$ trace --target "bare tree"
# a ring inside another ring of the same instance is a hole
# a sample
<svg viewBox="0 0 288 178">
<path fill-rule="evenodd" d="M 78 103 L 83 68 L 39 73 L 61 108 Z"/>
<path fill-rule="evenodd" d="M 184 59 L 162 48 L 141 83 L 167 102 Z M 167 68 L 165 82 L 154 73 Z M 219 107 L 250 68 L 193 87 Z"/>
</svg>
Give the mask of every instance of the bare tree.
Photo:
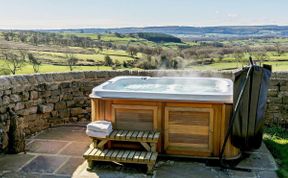
<svg viewBox="0 0 288 178">
<path fill-rule="evenodd" d="M 138 50 L 138 48 L 134 46 L 129 46 L 127 50 L 128 50 L 128 52 L 132 57 L 137 56 Z"/>
<path fill-rule="evenodd" d="M 67 54 L 66 57 L 67 61 L 67 65 L 69 66 L 70 71 L 73 71 L 73 66 L 75 66 L 77 64 L 78 60 L 73 54 Z"/>
<path fill-rule="evenodd" d="M 2 52 L 3 57 L 4 55 L 4 60 L 8 70 L 14 75 L 16 74 L 16 71 L 20 70 L 25 64 L 25 56 L 23 59 L 23 56 L 12 52 L 10 51 L 6 51 Z"/>
<path fill-rule="evenodd" d="M 253 53 L 253 56 L 258 60 L 256 61 L 260 62 L 260 66 L 263 62 L 263 61 L 267 60 L 269 58 L 267 54 L 267 51 L 265 49 L 261 49 L 256 51 Z"/>
<path fill-rule="evenodd" d="M 239 49 L 235 50 L 235 52 L 233 54 L 233 56 L 237 62 L 237 67 L 239 67 L 239 62 L 240 64 L 244 57 L 245 56 L 243 51 Z"/>
<path fill-rule="evenodd" d="M 280 43 L 279 42 L 275 42 L 274 45 L 278 56 L 281 56 L 284 52 Z"/>
<path fill-rule="evenodd" d="M 19 38 L 21 42 L 26 42 L 27 38 L 27 37 L 24 32 L 19 32 Z"/>
<path fill-rule="evenodd" d="M 32 53 L 28 53 L 28 57 L 29 61 L 33 67 L 34 72 L 37 73 L 38 73 L 40 68 L 41 62 L 36 59 L 34 55 Z"/>
<path fill-rule="evenodd" d="M 18 49 L 18 51 L 19 57 L 20 57 L 24 60 L 25 60 L 27 55 L 27 51 L 24 49 Z"/>
</svg>

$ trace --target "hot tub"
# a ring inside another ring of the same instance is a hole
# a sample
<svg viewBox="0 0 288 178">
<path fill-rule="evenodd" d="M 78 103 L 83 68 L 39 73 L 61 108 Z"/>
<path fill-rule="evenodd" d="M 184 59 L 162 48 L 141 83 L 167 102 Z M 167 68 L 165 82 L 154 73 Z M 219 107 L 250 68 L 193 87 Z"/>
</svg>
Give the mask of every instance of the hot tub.
<svg viewBox="0 0 288 178">
<path fill-rule="evenodd" d="M 169 100 L 183 100 L 205 102 L 214 102 L 233 103 L 233 85 L 232 81 L 228 79 L 218 78 L 205 78 L 173 77 L 149 77 L 127 76 L 122 77 L 116 77 L 98 86 L 93 89 L 91 97 L 108 98 L 125 98 L 136 99 Z"/>
<path fill-rule="evenodd" d="M 121 77 L 116 77 L 100 85 L 93 88 L 91 95 L 92 115 L 92 121 L 97 120 L 107 120 L 112 122 L 113 128 L 129 130 L 155 130 L 160 131 L 162 135 L 158 148 L 158 152 L 165 154 L 211 158 L 217 158 L 219 154 L 225 135 L 231 113 L 233 100 L 233 83 L 231 80 L 222 78 L 180 77 L 155 77 L 123 76 Z M 235 158 L 239 156 L 239 150 L 232 146 L 229 140 L 225 153 L 226 158 Z"/>
</svg>

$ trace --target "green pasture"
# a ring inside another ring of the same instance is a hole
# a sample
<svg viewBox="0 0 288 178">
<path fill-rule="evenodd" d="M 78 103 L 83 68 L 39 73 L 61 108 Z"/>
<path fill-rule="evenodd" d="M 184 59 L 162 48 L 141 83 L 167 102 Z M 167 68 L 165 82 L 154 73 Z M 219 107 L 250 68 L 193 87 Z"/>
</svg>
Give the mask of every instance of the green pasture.
<svg viewBox="0 0 288 178">
<path fill-rule="evenodd" d="M 199 65 L 189 66 L 189 69 L 196 70 L 209 70 L 218 71 L 229 70 L 239 68 L 241 68 L 246 65 L 246 63 L 228 62 L 230 63 L 226 62 L 228 63 L 215 63 L 208 65 Z M 277 61 L 273 62 L 263 62 L 263 64 L 267 64 L 272 65 L 272 70 L 275 71 L 287 71 L 288 69 L 288 61 L 280 62 L 276 62 Z"/>
</svg>

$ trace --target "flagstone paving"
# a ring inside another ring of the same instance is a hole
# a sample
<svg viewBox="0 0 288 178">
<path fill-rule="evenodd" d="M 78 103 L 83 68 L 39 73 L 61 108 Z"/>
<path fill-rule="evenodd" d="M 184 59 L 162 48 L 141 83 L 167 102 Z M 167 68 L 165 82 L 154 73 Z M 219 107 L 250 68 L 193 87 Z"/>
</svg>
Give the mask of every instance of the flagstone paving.
<svg viewBox="0 0 288 178">
<path fill-rule="evenodd" d="M 241 160 L 236 168 L 251 169 L 251 172 L 236 170 L 231 170 L 223 169 L 212 164 L 207 164 L 205 160 L 160 157 L 156 163 L 154 174 L 151 176 L 145 174 L 145 165 L 125 164 L 126 165 L 106 162 L 97 162 L 91 172 L 87 171 L 87 163 L 82 156 L 88 147 L 91 141 L 85 134 L 85 127 L 81 126 L 67 126 L 65 127 L 57 127 L 48 129 L 26 140 L 26 148 L 27 152 L 14 155 L 0 155 L 0 177 L 39 178 L 60 178 L 73 177 L 78 178 L 109 177 L 114 178 L 131 177 L 161 177 L 165 178 L 169 177 L 178 178 L 188 177 L 195 178 L 201 177 L 210 178 L 222 177 L 233 178 L 249 177 L 254 178 L 275 178 L 278 176 L 274 171 L 278 169 L 276 163 L 264 144 L 256 151 L 244 155 L 245 159 Z"/>
</svg>

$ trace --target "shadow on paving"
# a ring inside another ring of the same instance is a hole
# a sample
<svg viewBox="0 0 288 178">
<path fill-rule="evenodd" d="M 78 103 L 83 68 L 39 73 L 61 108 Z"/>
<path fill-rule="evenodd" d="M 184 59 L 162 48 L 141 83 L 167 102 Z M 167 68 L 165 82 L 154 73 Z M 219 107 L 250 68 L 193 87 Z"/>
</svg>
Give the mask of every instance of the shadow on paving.
<svg viewBox="0 0 288 178">
<path fill-rule="evenodd" d="M 94 167 L 92 171 L 87 171 L 87 163 L 82 156 L 89 146 L 91 142 L 90 138 L 85 135 L 85 127 L 69 126 L 71 127 L 58 127 L 48 129 L 26 140 L 27 154 L 22 153 L 15 155 L 0 155 L 0 177 L 24 177 L 59 178 L 69 177 L 82 178 L 105 177 L 109 178 L 134 177 L 161 177 L 165 178 L 170 177 L 176 178 L 189 177 L 203 177 L 207 178 L 226 177 L 240 177 L 275 178 L 278 176 L 274 172 L 277 168 L 275 161 L 264 144 L 260 149 L 254 152 L 250 152 L 237 166 L 239 168 L 247 168 L 252 169 L 252 172 L 229 170 L 222 169 L 217 166 L 207 166 L 205 159 L 200 160 L 177 158 L 159 157 L 155 167 L 154 176 L 148 176 L 145 174 L 146 170 L 146 165 L 126 164 L 121 164 L 106 162 L 95 162 Z"/>
</svg>

